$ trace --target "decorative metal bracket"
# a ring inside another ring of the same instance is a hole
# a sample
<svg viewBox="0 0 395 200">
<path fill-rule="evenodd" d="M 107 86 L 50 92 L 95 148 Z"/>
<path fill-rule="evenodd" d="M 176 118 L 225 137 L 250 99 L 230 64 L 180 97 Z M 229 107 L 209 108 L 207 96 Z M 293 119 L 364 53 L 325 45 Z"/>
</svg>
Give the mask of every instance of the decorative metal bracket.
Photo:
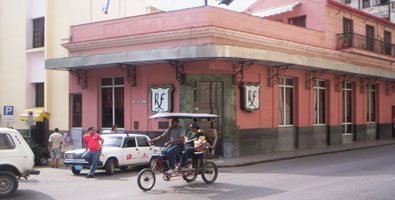
<svg viewBox="0 0 395 200">
<path fill-rule="evenodd" d="M 338 92 L 342 91 L 343 83 L 346 81 L 350 81 L 352 78 L 352 76 L 350 75 L 336 75 L 335 78 L 335 91 Z"/>
<path fill-rule="evenodd" d="M 360 78 L 360 93 L 363 94 L 365 93 L 367 88 L 369 84 L 375 83 L 376 79 L 377 78 Z"/>
<path fill-rule="evenodd" d="M 270 87 L 274 87 L 274 85 L 278 83 L 279 76 L 288 70 L 291 64 L 287 64 L 289 65 L 270 66 L 268 68 L 268 86 Z"/>
<path fill-rule="evenodd" d="M 306 72 L 305 77 L 305 89 L 309 90 L 314 86 L 314 82 L 317 78 L 321 77 L 324 73 L 324 70 L 312 70 L 314 71 L 310 71 Z"/>
<path fill-rule="evenodd" d="M 133 87 L 137 86 L 137 67 L 136 65 L 124 64 L 117 64 L 117 68 L 118 66 L 122 71 L 126 73 L 127 77 L 127 80 L 129 84 Z"/>
<path fill-rule="evenodd" d="M 238 63 L 233 65 L 234 79 L 234 84 L 239 84 L 243 82 L 244 78 L 244 71 L 250 68 L 251 68 L 254 63 L 254 61 L 241 61 Z"/>
<path fill-rule="evenodd" d="M 185 78 L 184 67 L 183 63 L 181 63 L 178 61 L 174 60 L 170 60 L 169 62 L 168 60 L 169 65 L 174 69 L 175 69 L 176 73 L 176 78 L 178 82 L 179 82 L 181 86 L 182 85 L 185 83 Z"/>
<path fill-rule="evenodd" d="M 392 95 L 395 91 L 395 81 L 386 81 L 386 95 L 388 96 Z"/>
<path fill-rule="evenodd" d="M 77 76 L 77 83 L 82 89 L 86 89 L 87 87 L 87 78 L 88 74 L 86 69 L 71 69 L 70 71 L 72 74 Z"/>
</svg>

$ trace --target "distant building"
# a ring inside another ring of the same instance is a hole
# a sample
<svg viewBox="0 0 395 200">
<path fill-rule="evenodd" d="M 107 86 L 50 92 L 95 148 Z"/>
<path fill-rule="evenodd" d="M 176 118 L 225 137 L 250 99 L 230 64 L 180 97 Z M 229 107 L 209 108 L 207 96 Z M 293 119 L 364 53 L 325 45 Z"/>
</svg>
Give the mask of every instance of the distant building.
<svg viewBox="0 0 395 200">
<path fill-rule="evenodd" d="M 342 3 L 351 7 L 365 12 L 378 17 L 388 20 L 392 22 L 395 22 L 395 1 L 393 0 L 334 0 L 341 3 Z"/>
</svg>

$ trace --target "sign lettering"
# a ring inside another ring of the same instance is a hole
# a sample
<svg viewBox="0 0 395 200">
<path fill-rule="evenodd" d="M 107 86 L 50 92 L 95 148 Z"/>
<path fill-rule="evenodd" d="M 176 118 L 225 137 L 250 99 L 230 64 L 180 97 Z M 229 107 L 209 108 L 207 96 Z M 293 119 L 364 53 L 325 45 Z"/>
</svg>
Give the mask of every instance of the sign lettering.
<svg viewBox="0 0 395 200">
<path fill-rule="evenodd" d="M 246 111 L 251 112 L 259 109 L 260 107 L 260 84 L 258 83 L 244 83 L 241 88 L 241 104 L 242 102 L 241 108 Z"/>
<path fill-rule="evenodd" d="M 172 99 L 173 98 L 172 95 L 173 88 L 171 85 L 168 85 L 164 86 L 152 86 L 150 87 L 151 99 L 151 111 L 154 112 L 170 112 L 172 108 L 171 109 Z"/>
</svg>

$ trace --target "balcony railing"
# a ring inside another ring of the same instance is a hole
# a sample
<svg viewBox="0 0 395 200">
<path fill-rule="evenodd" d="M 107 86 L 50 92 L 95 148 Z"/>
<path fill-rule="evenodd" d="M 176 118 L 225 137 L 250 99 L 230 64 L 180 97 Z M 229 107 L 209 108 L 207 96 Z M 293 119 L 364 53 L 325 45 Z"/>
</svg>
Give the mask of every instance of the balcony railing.
<svg viewBox="0 0 395 200">
<path fill-rule="evenodd" d="M 354 48 L 362 49 L 371 51 L 376 53 L 381 54 L 392 56 L 394 56 L 395 50 L 395 45 L 391 43 L 380 40 L 379 40 L 362 35 L 354 33 L 342 33 L 336 35 L 337 37 L 337 49 Z"/>
</svg>

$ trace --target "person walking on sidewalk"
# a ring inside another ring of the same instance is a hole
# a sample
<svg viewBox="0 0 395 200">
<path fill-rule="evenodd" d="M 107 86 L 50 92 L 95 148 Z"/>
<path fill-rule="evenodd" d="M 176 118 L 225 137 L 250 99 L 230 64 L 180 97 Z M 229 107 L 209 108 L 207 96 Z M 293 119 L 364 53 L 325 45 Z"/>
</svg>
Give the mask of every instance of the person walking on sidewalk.
<svg viewBox="0 0 395 200">
<path fill-rule="evenodd" d="M 72 150 L 72 146 L 73 142 L 72 137 L 70 131 L 71 130 L 67 130 L 63 137 L 63 148 L 64 152 Z"/>
<path fill-rule="evenodd" d="M 51 134 L 49 138 L 49 145 L 48 150 L 50 151 L 52 159 L 52 168 L 56 167 L 57 169 L 58 167 L 59 160 L 61 156 L 61 152 L 62 136 L 59 132 L 59 129 L 55 127 L 54 131 L 55 132 Z M 55 161 L 56 158 L 56 163 Z"/>
<path fill-rule="evenodd" d="M 101 153 L 102 147 L 104 141 L 99 134 L 95 133 L 95 128 L 93 127 L 89 127 L 87 133 L 83 136 L 83 140 L 86 147 L 86 151 L 83 155 L 82 158 L 89 162 L 91 166 L 90 165 L 90 170 L 86 178 L 93 178 L 96 169 L 98 164 Z"/>
</svg>

